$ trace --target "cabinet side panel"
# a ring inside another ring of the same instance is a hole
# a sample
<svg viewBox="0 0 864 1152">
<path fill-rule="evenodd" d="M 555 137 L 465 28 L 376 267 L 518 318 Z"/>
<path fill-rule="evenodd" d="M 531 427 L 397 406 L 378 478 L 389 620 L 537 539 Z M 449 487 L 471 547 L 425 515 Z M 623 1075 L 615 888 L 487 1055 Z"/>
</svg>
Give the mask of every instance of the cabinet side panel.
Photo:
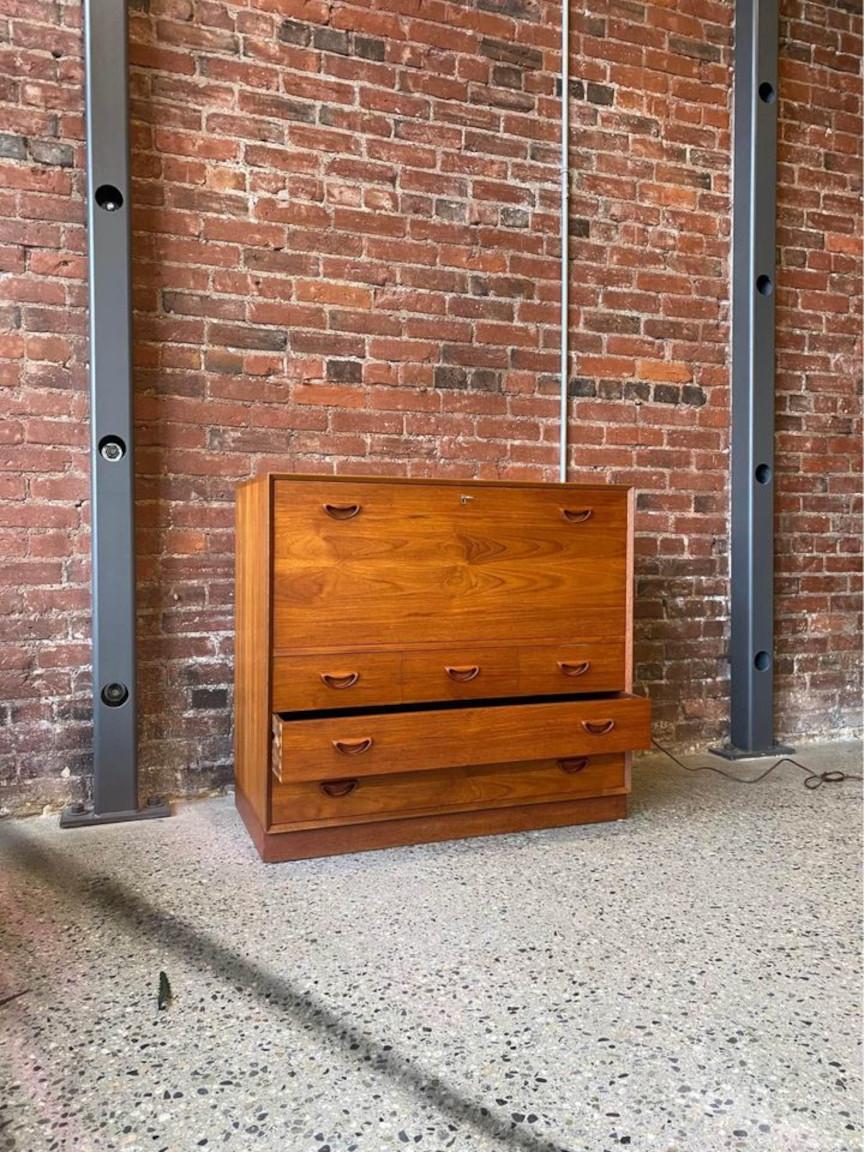
<svg viewBox="0 0 864 1152">
<path fill-rule="evenodd" d="M 635 490 L 631 488 L 627 493 L 626 548 L 626 574 L 625 651 L 625 691 L 632 694 L 634 677 L 634 596 L 635 574 L 635 513 L 636 497 Z M 626 789 L 629 795 L 631 787 L 633 753 L 627 752 L 624 760 Z"/>
<path fill-rule="evenodd" d="M 236 499 L 235 664 L 235 782 L 261 823 L 266 828 L 268 818 L 270 723 L 269 698 L 270 609 L 271 489 L 268 477 L 238 488 Z"/>
</svg>

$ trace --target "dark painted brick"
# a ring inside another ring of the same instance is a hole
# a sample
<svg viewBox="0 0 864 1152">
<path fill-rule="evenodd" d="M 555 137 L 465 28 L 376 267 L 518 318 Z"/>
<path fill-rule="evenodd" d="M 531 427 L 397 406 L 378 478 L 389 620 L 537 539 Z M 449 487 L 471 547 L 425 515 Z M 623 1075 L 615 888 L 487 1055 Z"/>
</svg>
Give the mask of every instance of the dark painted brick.
<svg viewBox="0 0 864 1152">
<path fill-rule="evenodd" d="M 209 340 L 211 344 L 254 350 L 283 351 L 287 348 L 287 334 L 277 329 L 259 328 L 248 326 L 237 326 L 225 324 L 211 324 L 209 331 Z"/>
<path fill-rule="evenodd" d="M 721 510 L 723 503 L 723 499 L 716 494 L 698 494 L 694 496 L 693 505 L 694 512 L 706 514 L 714 513 Z"/>
<path fill-rule="evenodd" d="M 501 390 L 501 374 L 495 370 L 487 369 L 475 369 L 471 375 L 471 387 L 477 391 L 496 392 Z"/>
<path fill-rule="evenodd" d="M 214 689 L 200 688 L 193 690 L 191 696 L 192 708 L 201 710 L 222 709 L 227 708 L 228 698 L 227 689 Z"/>
<path fill-rule="evenodd" d="M 674 404 L 679 404 L 681 397 L 681 391 L 679 387 L 675 385 L 665 384 L 656 384 L 653 389 L 653 398 L 657 403 Z"/>
<path fill-rule="evenodd" d="M 568 385 L 568 394 L 572 397 L 592 397 L 596 396 L 596 381 L 584 379 L 578 378 L 571 378 Z"/>
<path fill-rule="evenodd" d="M 74 148 L 70 145 L 46 140 L 28 139 L 29 153 L 35 162 L 62 167 L 71 167 L 74 161 Z"/>
<path fill-rule="evenodd" d="M 342 360 L 328 360 L 326 367 L 327 379 L 332 382 L 359 383 L 362 379 L 362 364 L 356 361 Z"/>
<path fill-rule="evenodd" d="M 468 383 L 467 374 L 463 368 L 439 366 L 435 368 L 434 379 L 434 383 L 436 388 L 453 389 L 466 388 Z"/>
<path fill-rule="evenodd" d="M 278 38 L 284 42 L 300 46 L 308 46 L 311 39 L 311 30 L 309 26 L 293 20 L 286 19 L 282 23 L 279 29 Z"/>
<path fill-rule="evenodd" d="M 703 41 L 698 41 L 675 35 L 669 35 L 669 51 L 710 62 L 721 62 L 722 54 L 720 47 Z"/>
<path fill-rule="evenodd" d="M 533 69 L 542 69 L 543 60 L 542 51 L 506 41 L 483 37 L 480 42 L 480 51 L 488 57 L 500 62 Z"/>
<path fill-rule="evenodd" d="M 385 57 L 386 46 L 384 41 L 373 38 L 365 37 L 355 34 L 353 39 L 354 51 L 357 56 L 367 60 L 379 62 L 384 61 Z"/>
<path fill-rule="evenodd" d="M 570 97 L 574 100 L 583 100 L 585 97 L 585 89 L 583 81 L 576 79 L 571 79 L 569 85 Z M 561 79 L 559 75 L 555 81 L 555 96 L 560 99 L 561 93 Z"/>
<path fill-rule="evenodd" d="M 435 201 L 434 212 L 435 216 L 453 222 L 466 223 L 468 214 L 467 204 L 463 202 L 440 199 Z"/>
<path fill-rule="evenodd" d="M 623 334 L 637 334 L 641 331 L 642 323 L 640 316 L 620 312 L 598 311 L 596 312 L 585 312 L 584 317 L 585 328 L 592 331 Z"/>
<path fill-rule="evenodd" d="M 530 213 L 525 209 L 510 207 L 503 207 L 501 210 L 501 222 L 503 226 L 511 228 L 528 228 L 530 224 Z"/>
<path fill-rule="evenodd" d="M 696 407 L 701 407 L 706 403 L 707 397 L 703 389 L 695 385 L 685 385 L 682 389 L 682 399 L 684 403 Z"/>
<path fill-rule="evenodd" d="M 492 83 L 498 86 L 520 90 L 523 88 L 524 74 L 522 70 L 516 67 L 510 65 L 498 64 L 493 67 L 492 72 Z"/>
<path fill-rule="evenodd" d="M 313 47 L 322 51 L 343 55 L 348 55 L 350 50 L 350 40 L 347 32 L 329 28 L 317 27 L 313 29 L 312 38 Z"/>
<path fill-rule="evenodd" d="M 607 33 L 607 27 L 605 18 L 600 16 L 588 16 L 583 14 L 580 19 L 580 24 L 583 34 L 597 38 L 604 38 Z"/>
<path fill-rule="evenodd" d="M 599 383 L 598 395 L 603 399 L 621 399 L 623 395 L 623 385 L 621 381 L 605 380 L 601 380 Z"/>
<path fill-rule="evenodd" d="M 612 105 L 614 100 L 614 90 L 608 86 L 592 82 L 588 82 L 586 86 L 586 93 L 588 101 L 600 105 Z"/>
<path fill-rule="evenodd" d="M 538 20 L 540 17 L 537 3 L 533 0 L 477 0 L 477 5 L 480 10 L 502 14 L 513 18 L 525 20 Z"/>
<path fill-rule="evenodd" d="M 643 401 L 647 402 L 650 398 L 651 389 L 649 383 L 628 381 L 624 385 L 624 399 L 638 402 Z"/>
<path fill-rule="evenodd" d="M 25 138 L 5 133 L 0 133 L 0 157 L 21 160 L 26 159 L 26 142 Z"/>
</svg>

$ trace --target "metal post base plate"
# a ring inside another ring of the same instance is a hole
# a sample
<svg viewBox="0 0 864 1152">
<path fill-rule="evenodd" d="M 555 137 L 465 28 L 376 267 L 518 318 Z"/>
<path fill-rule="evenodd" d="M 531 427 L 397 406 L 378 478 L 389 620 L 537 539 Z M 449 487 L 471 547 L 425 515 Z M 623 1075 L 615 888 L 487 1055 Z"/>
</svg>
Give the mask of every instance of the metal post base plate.
<svg viewBox="0 0 864 1152">
<path fill-rule="evenodd" d="M 730 744 L 709 748 L 708 751 L 712 754 L 727 760 L 734 761 L 767 758 L 775 758 L 789 755 L 795 752 L 794 747 L 782 744 L 776 744 L 764 750 L 752 750 L 740 749 Z"/>
<path fill-rule="evenodd" d="M 142 809 L 105 813 L 95 813 L 93 809 L 82 806 L 71 806 L 64 809 L 60 816 L 60 828 L 72 828 L 133 821 L 165 818 L 171 815 L 170 805 L 159 798 L 155 798 Z"/>
</svg>

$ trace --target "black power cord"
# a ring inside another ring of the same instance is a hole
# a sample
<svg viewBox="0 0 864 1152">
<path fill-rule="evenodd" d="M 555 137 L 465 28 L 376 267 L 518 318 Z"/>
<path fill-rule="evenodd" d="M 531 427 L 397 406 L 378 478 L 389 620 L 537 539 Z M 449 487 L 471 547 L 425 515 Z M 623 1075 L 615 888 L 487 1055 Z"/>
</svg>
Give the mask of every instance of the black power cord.
<svg viewBox="0 0 864 1152">
<path fill-rule="evenodd" d="M 840 771 L 832 771 L 816 772 L 791 757 L 782 757 L 758 775 L 752 778 L 740 777 L 713 765 L 688 766 L 655 739 L 651 743 L 662 753 L 683 770 L 689 772 L 712 772 L 734 782 L 741 784 L 758 784 L 783 764 L 791 764 L 802 770 L 806 774 L 803 783 L 806 789 L 813 790 L 820 788 L 824 784 L 835 784 L 850 780 L 863 780 L 864 776 Z"/>
</svg>

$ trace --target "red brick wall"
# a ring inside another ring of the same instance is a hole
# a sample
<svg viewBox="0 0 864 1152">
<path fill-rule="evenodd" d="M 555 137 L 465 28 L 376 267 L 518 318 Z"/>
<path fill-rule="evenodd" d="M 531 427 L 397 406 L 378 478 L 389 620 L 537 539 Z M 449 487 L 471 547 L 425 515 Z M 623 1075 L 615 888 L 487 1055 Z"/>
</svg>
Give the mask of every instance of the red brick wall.
<svg viewBox="0 0 864 1152">
<path fill-rule="evenodd" d="M 860 721 L 861 681 L 861 465 L 862 269 L 861 196 L 862 156 L 861 3 L 857 0 L 815 4 L 783 1 L 781 8 L 780 132 L 778 158 L 777 429 L 777 705 L 783 734 L 829 731 Z"/>
<path fill-rule="evenodd" d="M 269 466 L 306 471 L 554 479 L 557 458 L 558 0 L 245 0 L 137 0 L 131 7 L 143 791 L 196 791 L 230 778 L 232 485 Z M 655 701 L 658 735 L 700 747 L 724 735 L 727 708 L 730 122 L 731 2 L 590 3 L 573 11 L 572 479 L 607 478 L 639 487 L 637 673 Z M 80 4 L 56 0 L 0 0 L 0 396 L 0 536 L 3 542 L 0 803 L 12 807 L 78 795 L 89 770 L 87 362 Z M 795 737 L 845 731 L 857 722 L 859 407 L 861 253 L 859 224 L 861 23 L 854 4 L 782 3 L 778 308 L 778 733 Z"/>
</svg>

